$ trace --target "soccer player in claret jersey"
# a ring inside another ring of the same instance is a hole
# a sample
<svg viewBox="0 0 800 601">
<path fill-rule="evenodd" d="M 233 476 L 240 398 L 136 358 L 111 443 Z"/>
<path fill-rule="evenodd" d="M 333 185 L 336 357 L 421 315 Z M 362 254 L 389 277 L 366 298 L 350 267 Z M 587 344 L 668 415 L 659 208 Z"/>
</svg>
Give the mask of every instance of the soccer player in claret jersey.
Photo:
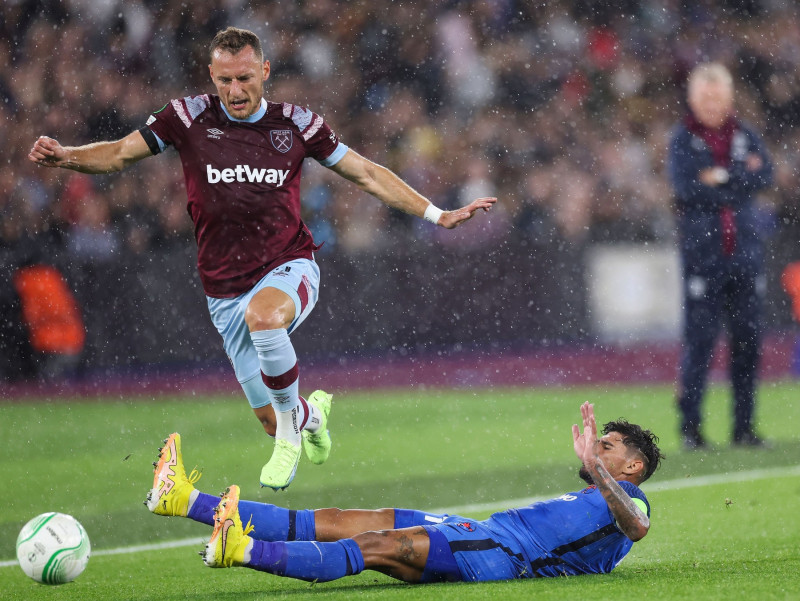
<svg viewBox="0 0 800 601">
<path fill-rule="evenodd" d="M 289 335 L 304 321 L 318 300 L 319 270 L 312 254 L 318 248 L 300 216 L 300 181 L 303 159 L 313 158 L 389 206 L 423 218 L 448 229 L 457 227 L 481 210 L 488 211 L 497 199 L 483 197 L 456 211 L 442 211 L 384 167 L 371 162 L 343 144 L 321 116 L 297 105 L 265 100 L 262 89 L 271 71 L 257 36 L 249 31 L 231 27 L 215 35 L 210 48 L 210 76 L 218 93 L 174 99 L 150 116 L 145 126 L 120 140 L 67 148 L 48 136 L 37 139 L 28 157 L 38 165 L 71 169 L 87 173 L 110 173 L 174 146 L 181 158 L 188 196 L 188 211 L 194 223 L 198 252 L 198 267 L 213 322 L 223 338 L 223 344 L 250 405 L 268 434 L 276 437 L 273 454 L 261 471 L 260 484 L 277 490 L 286 488 L 294 477 L 302 447 L 313 464 L 326 461 L 332 444 L 326 427 L 332 396 L 320 390 L 306 398 L 300 397 L 298 362 Z M 152 492 L 153 511 L 159 511 L 165 476 L 157 471 Z"/>
<path fill-rule="evenodd" d="M 592 404 L 581 405 L 582 428 L 573 424 L 573 447 L 582 464 L 579 474 L 590 486 L 554 499 L 496 513 L 483 522 L 455 515 L 432 514 L 409 509 L 349 510 L 332 509 L 288 510 L 275 505 L 239 500 L 239 488 L 231 485 L 220 498 L 195 490 L 196 471 L 186 477 L 180 452 L 180 439 L 175 433 L 166 441 L 173 451 L 173 473 L 168 479 L 171 488 L 163 503 L 172 505 L 175 513 L 214 526 L 213 534 L 201 554 L 209 567 L 244 567 L 308 581 L 329 581 L 371 569 L 411 583 L 496 580 L 610 572 L 649 530 L 650 505 L 639 486 L 654 473 L 663 457 L 657 445 L 658 438 L 649 431 L 623 420 L 606 423 L 599 441 Z"/>
</svg>

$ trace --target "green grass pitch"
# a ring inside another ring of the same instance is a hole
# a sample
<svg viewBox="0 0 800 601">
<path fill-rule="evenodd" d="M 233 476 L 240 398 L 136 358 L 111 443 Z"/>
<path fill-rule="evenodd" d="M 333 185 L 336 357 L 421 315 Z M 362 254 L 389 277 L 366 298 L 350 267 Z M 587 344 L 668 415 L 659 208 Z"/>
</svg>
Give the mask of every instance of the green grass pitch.
<svg viewBox="0 0 800 601">
<path fill-rule="evenodd" d="M 759 392 L 758 427 L 777 444 L 771 450 L 739 450 L 728 447 L 731 406 L 726 388 L 714 387 L 704 407 L 712 451 L 690 454 L 680 451 L 672 389 L 665 387 L 423 390 L 379 391 L 335 395 L 330 425 L 335 444 L 332 456 L 323 467 L 301 462 L 296 480 L 286 492 L 277 493 L 258 487 L 258 473 L 271 452 L 271 441 L 264 436 L 243 398 L 181 397 L 35 401 L 2 404 L 0 426 L 0 508 L 0 598 L 7 600 L 147 600 L 366 599 L 442 600 L 603 598 L 733 600 L 800 599 L 800 434 L 800 383 L 764 383 Z M 651 531 L 611 575 L 474 584 L 409 586 L 372 572 L 336 582 L 312 585 L 242 569 L 210 570 L 196 554 L 211 529 L 187 520 L 152 516 L 141 503 L 152 482 L 152 462 L 161 439 L 173 430 L 182 433 L 185 464 L 202 468 L 201 490 L 217 493 L 233 482 L 241 486 L 243 498 L 275 502 L 292 508 L 397 506 L 450 511 L 480 519 L 512 502 L 580 489 L 569 427 L 579 419 L 579 403 L 592 400 L 601 423 L 623 416 L 655 430 L 668 457 L 661 470 L 643 486 L 653 508 Z M 89 532 L 94 554 L 85 573 L 75 582 L 57 587 L 40 586 L 26 577 L 13 560 L 17 532 L 29 518 L 49 510 L 73 514 Z M 131 547 L 188 540 L 195 544 L 135 551 Z"/>
</svg>

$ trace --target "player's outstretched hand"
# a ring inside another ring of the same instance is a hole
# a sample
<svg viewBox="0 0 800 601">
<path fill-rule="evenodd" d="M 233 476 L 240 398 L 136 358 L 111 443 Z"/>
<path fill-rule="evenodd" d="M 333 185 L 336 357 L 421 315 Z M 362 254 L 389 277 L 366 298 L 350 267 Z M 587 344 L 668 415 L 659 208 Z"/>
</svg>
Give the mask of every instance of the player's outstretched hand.
<svg viewBox="0 0 800 601">
<path fill-rule="evenodd" d="M 497 202 L 497 198 L 491 197 L 477 199 L 465 207 L 451 211 L 444 211 L 437 224 L 448 229 L 452 229 L 472 218 L 475 213 L 481 209 L 486 212 Z"/>
<path fill-rule="evenodd" d="M 44 136 L 40 136 L 36 141 L 28 156 L 28 159 L 39 165 L 50 167 L 58 167 L 66 158 L 66 152 L 59 142 L 51 138 Z"/>
<path fill-rule="evenodd" d="M 596 457 L 596 453 L 594 447 L 597 442 L 597 428 L 592 404 L 586 402 L 581 405 L 581 409 L 583 432 L 576 423 L 572 427 L 574 449 L 579 459 L 587 466 L 593 464 Z"/>
</svg>

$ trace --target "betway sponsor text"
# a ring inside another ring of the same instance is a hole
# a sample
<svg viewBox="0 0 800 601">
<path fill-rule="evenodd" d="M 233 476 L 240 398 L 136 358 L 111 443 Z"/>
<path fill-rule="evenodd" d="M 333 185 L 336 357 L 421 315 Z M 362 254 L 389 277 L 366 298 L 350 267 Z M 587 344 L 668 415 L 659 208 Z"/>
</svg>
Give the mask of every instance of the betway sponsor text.
<svg viewBox="0 0 800 601">
<path fill-rule="evenodd" d="M 238 165 L 234 168 L 216 169 L 210 165 L 207 165 L 207 178 L 208 182 L 213 184 L 221 181 L 225 183 L 241 182 L 277 184 L 277 187 L 281 187 L 289 174 L 289 170 L 284 170 L 257 168 L 252 168 L 248 165 Z"/>
</svg>

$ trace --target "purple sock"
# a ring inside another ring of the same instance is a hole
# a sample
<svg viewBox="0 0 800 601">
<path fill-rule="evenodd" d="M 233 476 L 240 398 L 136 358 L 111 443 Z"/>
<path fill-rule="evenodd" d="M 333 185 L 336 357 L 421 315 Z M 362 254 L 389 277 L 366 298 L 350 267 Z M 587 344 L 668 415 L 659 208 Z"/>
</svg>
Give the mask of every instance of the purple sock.
<svg viewBox="0 0 800 601">
<path fill-rule="evenodd" d="M 363 556 L 357 544 L 351 539 L 343 539 L 339 541 L 322 543 L 310 541 L 270 542 L 254 540 L 251 552 L 251 559 L 247 567 L 281 576 L 290 577 L 302 580 L 325 582 L 337 579 L 345 576 L 357 574 L 364 570 Z"/>
</svg>

